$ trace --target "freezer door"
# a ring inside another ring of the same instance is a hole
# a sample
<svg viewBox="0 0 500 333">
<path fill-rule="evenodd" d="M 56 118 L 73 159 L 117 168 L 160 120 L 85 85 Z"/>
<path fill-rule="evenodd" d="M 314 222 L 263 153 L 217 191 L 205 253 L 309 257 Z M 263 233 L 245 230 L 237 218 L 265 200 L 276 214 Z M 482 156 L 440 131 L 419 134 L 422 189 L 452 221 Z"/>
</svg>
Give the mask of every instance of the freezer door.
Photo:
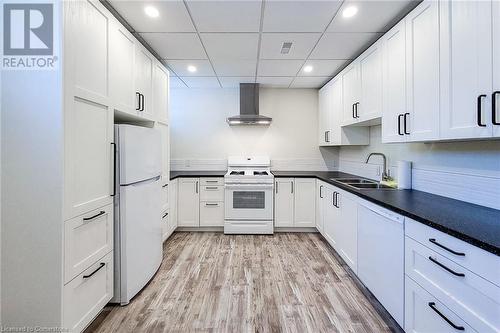
<svg viewBox="0 0 500 333">
<path fill-rule="evenodd" d="M 155 273 L 161 264 L 162 258 L 162 234 L 161 211 L 161 184 L 159 178 L 149 181 L 120 187 L 120 284 L 121 303 L 125 304 L 142 289 Z"/>
<path fill-rule="evenodd" d="M 124 185 L 133 183 L 144 180 L 150 179 L 161 174 L 162 166 L 161 137 L 161 133 L 155 129 L 130 125 L 116 125 L 116 129 L 115 134 L 118 139 L 118 145 L 120 178 L 120 185 Z"/>
</svg>

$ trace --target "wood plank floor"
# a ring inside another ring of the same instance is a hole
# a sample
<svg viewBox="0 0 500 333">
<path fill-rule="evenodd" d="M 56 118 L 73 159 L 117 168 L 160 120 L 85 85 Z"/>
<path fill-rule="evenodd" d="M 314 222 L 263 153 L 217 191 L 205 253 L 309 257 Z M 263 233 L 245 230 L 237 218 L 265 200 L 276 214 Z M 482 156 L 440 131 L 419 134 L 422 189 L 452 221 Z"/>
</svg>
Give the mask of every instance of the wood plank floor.
<svg viewBox="0 0 500 333">
<path fill-rule="evenodd" d="M 173 234 L 164 245 L 164 259 L 159 271 L 145 289 L 127 306 L 108 306 L 86 332 L 300 332 L 387 332 L 400 330 L 386 312 L 360 284 L 319 234 L 305 233 L 281 233 L 270 236 L 244 235 L 225 235 L 221 233 L 201 233 L 179 232 Z"/>
</svg>

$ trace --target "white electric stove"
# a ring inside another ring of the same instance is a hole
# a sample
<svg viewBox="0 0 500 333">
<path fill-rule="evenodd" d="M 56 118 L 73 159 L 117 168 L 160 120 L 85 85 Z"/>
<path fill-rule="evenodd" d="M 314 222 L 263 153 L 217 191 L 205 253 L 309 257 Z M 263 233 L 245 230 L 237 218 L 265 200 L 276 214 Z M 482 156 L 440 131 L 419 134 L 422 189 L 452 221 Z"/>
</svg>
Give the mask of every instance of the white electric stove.
<svg viewBox="0 0 500 333">
<path fill-rule="evenodd" d="M 269 157 L 259 156 L 253 157 L 228 157 L 228 171 L 225 176 L 225 214 L 224 233 L 229 234 L 273 234 L 273 199 L 274 177 L 270 170 L 270 161 Z"/>
</svg>

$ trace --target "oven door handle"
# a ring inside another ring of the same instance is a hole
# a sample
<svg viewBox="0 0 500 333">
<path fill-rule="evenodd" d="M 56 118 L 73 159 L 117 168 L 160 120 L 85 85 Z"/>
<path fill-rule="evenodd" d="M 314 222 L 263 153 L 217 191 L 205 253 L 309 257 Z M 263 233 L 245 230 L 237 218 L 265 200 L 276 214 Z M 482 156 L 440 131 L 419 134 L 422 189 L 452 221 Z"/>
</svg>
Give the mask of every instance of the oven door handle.
<svg viewBox="0 0 500 333">
<path fill-rule="evenodd" d="M 252 188 L 261 189 L 273 189 L 273 184 L 226 184 L 225 187 L 225 189 L 230 189 L 228 190 L 235 189 L 244 189 Z"/>
</svg>

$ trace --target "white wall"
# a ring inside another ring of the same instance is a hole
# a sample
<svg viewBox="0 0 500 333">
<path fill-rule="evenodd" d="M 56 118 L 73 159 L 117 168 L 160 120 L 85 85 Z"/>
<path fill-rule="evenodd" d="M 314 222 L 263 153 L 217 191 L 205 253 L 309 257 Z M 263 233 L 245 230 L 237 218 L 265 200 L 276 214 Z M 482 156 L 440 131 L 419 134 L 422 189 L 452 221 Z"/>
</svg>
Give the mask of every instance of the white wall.
<svg viewBox="0 0 500 333">
<path fill-rule="evenodd" d="M 323 155 L 327 155 L 325 160 L 330 161 L 330 168 L 336 167 L 331 163 L 337 160 L 337 151 L 320 150 L 317 139 L 318 111 L 318 91 L 314 89 L 260 89 L 260 114 L 272 117 L 274 122 L 269 126 L 229 126 L 226 121 L 227 117 L 237 115 L 239 111 L 239 89 L 173 89 L 170 94 L 171 156 L 173 169 L 200 168 L 199 160 L 224 160 L 231 155 L 269 155 L 273 161 L 273 168 L 286 169 L 327 169 Z"/>
</svg>

